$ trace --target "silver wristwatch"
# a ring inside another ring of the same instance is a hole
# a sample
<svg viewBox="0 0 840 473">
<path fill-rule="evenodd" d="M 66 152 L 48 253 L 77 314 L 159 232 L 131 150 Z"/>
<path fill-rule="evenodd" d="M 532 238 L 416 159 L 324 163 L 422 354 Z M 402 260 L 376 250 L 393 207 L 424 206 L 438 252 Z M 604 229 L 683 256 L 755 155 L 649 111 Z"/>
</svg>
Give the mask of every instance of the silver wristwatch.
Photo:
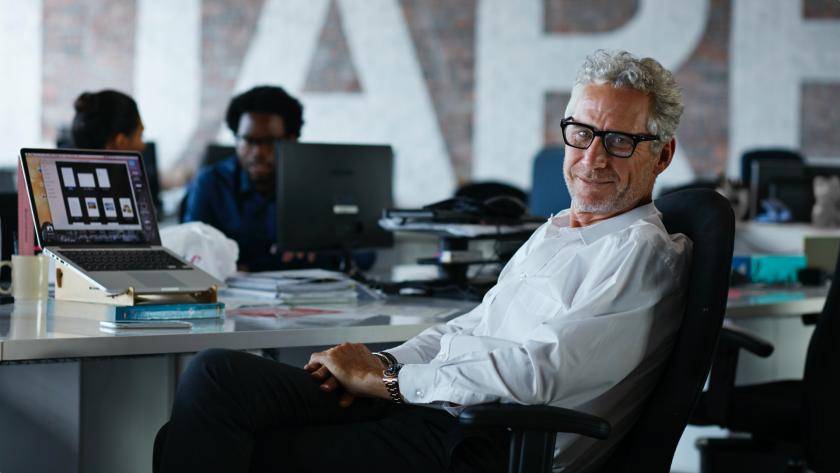
<svg viewBox="0 0 840 473">
<path fill-rule="evenodd" d="M 398 375 L 403 365 L 399 363 L 396 363 L 389 366 L 383 372 L 382 380 L 385 387 L 389 394 L 392 401 L 399 404 L 404 403 L 399 388 Z"/>
</svg>

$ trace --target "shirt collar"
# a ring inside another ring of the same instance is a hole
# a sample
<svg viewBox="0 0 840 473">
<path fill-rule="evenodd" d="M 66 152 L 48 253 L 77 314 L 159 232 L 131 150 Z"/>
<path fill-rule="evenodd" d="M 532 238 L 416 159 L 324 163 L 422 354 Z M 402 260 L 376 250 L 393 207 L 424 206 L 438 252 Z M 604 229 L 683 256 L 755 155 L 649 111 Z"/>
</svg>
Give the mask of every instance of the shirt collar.
<svg viewBox="0 0 840 473">
<path fill-rule="evenodd" d="M 549 218 L 549 228 L 554 231 L 565 232 L 574 232 L 579 235 L 584 244 L 589 245 L 595 242 L 606 235 L 614 233 L 628 227 L 636 221 L 647 217 L 660 214 L 652 201 L 651 202 L 618 215 L 585 227 L 573 228 L 569 227 L 569 219 L 570 209 L 565 210 L 556 215 Z"/>
</svg>

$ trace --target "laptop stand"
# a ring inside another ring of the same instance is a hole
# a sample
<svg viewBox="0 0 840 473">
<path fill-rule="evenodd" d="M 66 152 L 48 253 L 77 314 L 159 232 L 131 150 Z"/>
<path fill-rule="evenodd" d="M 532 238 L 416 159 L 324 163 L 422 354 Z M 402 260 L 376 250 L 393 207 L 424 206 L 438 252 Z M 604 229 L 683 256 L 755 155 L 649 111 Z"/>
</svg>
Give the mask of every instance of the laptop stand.
<svg viewBox="0 0 840 473">
<path fill-rule="evenodd" d="M 138 292 L 132 287 L 126 288 L 124 292 L 117 294 L 110 294 L 92 285 L 73 268 L 60 262 L 56 262 L 55 299 L 106 304 L 124 306 L 130 306 L 146 304 L 169 304 L 214 303 L 218 301 L 218 289 L 215 285 L 199 291 Z"/>
</svg>

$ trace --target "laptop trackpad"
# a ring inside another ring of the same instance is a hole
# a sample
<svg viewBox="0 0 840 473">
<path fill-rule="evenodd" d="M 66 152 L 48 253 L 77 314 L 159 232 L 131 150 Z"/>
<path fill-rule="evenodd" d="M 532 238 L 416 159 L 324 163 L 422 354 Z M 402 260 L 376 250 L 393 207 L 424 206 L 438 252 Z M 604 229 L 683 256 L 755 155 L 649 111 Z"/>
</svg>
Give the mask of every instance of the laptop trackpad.
<svg viewBox="0 0 840 473">
<path fill-rule="evenodd" d="M 187 286 L 183 282 L 169 274 L 161 272 L 141 271 L 128 272 L 131 277 L 139 281 L 144 287 L 176 287 Z"/>
</svg>

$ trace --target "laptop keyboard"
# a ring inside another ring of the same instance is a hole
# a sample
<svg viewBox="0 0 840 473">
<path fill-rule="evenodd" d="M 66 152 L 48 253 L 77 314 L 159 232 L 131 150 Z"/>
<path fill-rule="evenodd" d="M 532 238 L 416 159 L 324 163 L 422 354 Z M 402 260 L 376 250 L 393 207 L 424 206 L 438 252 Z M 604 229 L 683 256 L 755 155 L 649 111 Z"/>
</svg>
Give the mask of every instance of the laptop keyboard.
<svg viewBox="0 0 840 473">
<path fill-rule="evenodd" d="M 162 250 L 103 250 L 62 250 L 60 254 L 86 271 L 120 271 L 143 270 L 163 270 L 184 269 L 188 267 L 185 263 Z"/>
</svg>

